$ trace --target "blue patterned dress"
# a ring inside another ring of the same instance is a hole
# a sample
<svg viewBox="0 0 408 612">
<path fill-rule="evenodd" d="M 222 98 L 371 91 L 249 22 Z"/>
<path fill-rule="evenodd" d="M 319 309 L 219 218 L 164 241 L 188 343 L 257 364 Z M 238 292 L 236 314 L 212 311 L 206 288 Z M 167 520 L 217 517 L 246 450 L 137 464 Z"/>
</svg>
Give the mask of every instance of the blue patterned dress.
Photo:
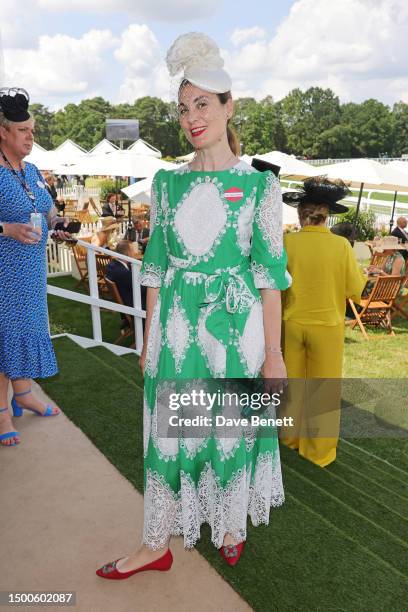
<svg viewBox="0 0 408 612">
<path fill-rule="evenodd" d="M 48 377 L 57 373 L 57 364 L 49 333 L 46 293 L 46 245 L 48 232 L 46 216 L 53 204 L 37 169 L 33 164 L 25 163 L 25 179 L 36 197 L 35 204 L 37 211 L 43 213 L 41 241 L 34 245 L 26 245 L 10 237 L 0 236 L 0 372 L 6 374 L 10 379 Z M 30 223 L 30 213 L 34 211 L 33 204 L 20 183 L 10 170 L 0 165 L 0 221 L 6 223 Z"/>
</svg>

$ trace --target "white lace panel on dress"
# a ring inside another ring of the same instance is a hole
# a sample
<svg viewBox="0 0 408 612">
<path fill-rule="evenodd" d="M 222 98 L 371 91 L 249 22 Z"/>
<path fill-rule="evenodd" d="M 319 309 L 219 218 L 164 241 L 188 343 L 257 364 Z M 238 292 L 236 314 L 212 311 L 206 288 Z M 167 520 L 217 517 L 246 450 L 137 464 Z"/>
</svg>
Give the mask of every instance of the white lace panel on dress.
<svg viewBox="0 0 408 612">
<path fill-rule="evenodd" d="M 211 373 L 214 378 L 221 378 L 225 377 L 226 369 L 226 349 L 222 342 L 213 336 L 206 328 L 206 318 L 213 312 L 215 308 L 219 308 L 219 306 L 209 306 L 200 316 L 197 328 L 197 337 L 198 345 L 202 354 Z"/>
<path fill-rule="evenodd" d="M 267 185 L 261 201 L 257 209 L 255 216 L 255 221 L 258 225 L 262 234 L 264 240 L 267 242 L 270 253 L 275 257 L 280 257 L 283 249 L 282 222 L 282 200 L 279 182 L 272 175 L 267 177 Z"/>
<path fill-rule="evenodd" d="M 192 327 L 188 320 L 186 313 L 181 304 L 181 297 L 176 295 L 175 294 L 173 304 L 169 312 L 166 329 L 166 343 L 172 354 L 175 361 L 175 368 L 177 372 L 181 372 L 182 365 L 186 356 L 187 351 L 192 341 Z"/>
<path fill-rule="evenodd" d="M 202 471 L 197 486 L 189 475 L 181 470 L 181 486 L 178 494 L 173 491 L 162 476 L 148 468 L 146 475 L 144 534 L 142 542 L 152 549 L 164 548 L 172 535 L 184 534 L 184 547 L 189 548 L 194 546 L 200 537 L 200 525 L 205 522 L 209 524 L 212 532 L 211 540 L 215 547 L 220 548 L 227 532 L 239 543 L 246 539 L 247 512 L 254 526 L 269 523 L 270 508 L 281 505 L 284 501 L 284 495 L 281 472 L 279 453 L 265 453 L 258 455 L 253 477 L 251 465 L 236 472 L 223 488 L 211 465 L 208 462 Z"/>
<path fill-rule="evenodd" d="M 255 200 L 248 198 L 245 204 L 240 209 L 237 221 L 237 241 L 243 255 L 247 256 L 250 252 L 251 239 L 252 235 L 252 226 L 254 214 Z"/>
<path fill-rule="evenodd" d="M 199 184 L 194 187 L 176 212 L 174 220 L 174 225 L 186 248 L 193 256 L 202 256 L 209 252 L 218 236 L 223 229 L 227 220 L 227 215 L 218 189 L 212 182 L 208 182 Z"/>
<path fill-rule="evenodd" d="M 264 337 L 263 314 L 262 303 L 257 301 L 252 306 L 246 322 L 244 330 L 242 335 L 239 339 L 239 352 L 244 359 L 247 371 L 250 376 L 255 376 L 259 373 L 265 358 L 265 342 Z"/>
<path fill-rule="evenodd" d="M 161 300 L 159 296 L 156 302 L 151 320 L 145 364 L 146 373 L 151 377 L 156 377 L 158 365 L 162 342 L 162 328 L 160 320 Z"/>
</svg>

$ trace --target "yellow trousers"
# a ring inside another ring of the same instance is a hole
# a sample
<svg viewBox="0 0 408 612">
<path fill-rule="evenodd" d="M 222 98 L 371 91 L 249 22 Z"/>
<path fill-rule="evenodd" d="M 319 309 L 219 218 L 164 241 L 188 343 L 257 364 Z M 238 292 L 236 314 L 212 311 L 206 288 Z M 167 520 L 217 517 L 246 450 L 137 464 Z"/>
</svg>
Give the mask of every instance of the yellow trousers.
<svg viewBox="0 0 408 612">
<path fill-rule="evenodd" d="M 344 340 L 344 325 L 331 326 L 309 325 L 284 320 L 283 339 L 283 352 L 289 379 L 299 379 L 295 381 L 289 381 L 288 399 L 286 404 L 282 409 L 280 416 L 292 416 L 295 424 L 294 428 L 282 428 L 280 432 L 281 442 L 293 449 L 298 449 L 300 455 L 321 467 L 325 467 L 335 460 L 339 434 L 340 418 L 341 386 Z M 330 379 L 324 381 L 317 379 Z"/>
</svg>

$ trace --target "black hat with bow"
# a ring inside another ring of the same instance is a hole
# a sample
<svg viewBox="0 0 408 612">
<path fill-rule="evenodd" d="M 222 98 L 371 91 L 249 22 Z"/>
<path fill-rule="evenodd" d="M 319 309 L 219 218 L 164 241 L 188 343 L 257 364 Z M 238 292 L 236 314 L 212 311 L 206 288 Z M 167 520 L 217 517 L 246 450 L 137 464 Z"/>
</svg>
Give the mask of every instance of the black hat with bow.
<svg viewBox="0 0 408 612">
<path fill-rule="evenodd" d="M 302 204 L 318 204 L 327 206 L 330 213 L 343 213 L 349 211 L 348 207 L 337 202 L 350 194 L 350 191 L 343 181 L 339 180 L 332 181 L 328 180 L 326 176 L 309 177 L 303 181 L 303 188 L 298 191 L 289 191 L 283 194 L 282 198 L 285 203 L 291 206 L 296 207 Z"/>
<path fill-rule="evenodd" d="M 0 110 L 9 121 L 16 122 L 22 122 L 27 120 L 31 117 L 28 111 L 29 101 L 29 95 L 27 91 L 21 88 L 2 88 L 0 91 Z"/>
</svg>

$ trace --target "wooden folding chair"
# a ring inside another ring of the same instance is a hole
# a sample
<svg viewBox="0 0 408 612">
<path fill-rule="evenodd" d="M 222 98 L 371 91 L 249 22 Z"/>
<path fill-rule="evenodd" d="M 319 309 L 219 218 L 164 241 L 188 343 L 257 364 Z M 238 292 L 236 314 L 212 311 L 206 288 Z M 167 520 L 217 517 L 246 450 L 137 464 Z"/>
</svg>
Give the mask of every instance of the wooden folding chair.
<svg viewBox="0 0 408 612">
<path fill-rule="evenodd" d="M 98 217 L 102 215 L 102 211 L 100 206 L 98 206 L 94 199 L 91 197 L 89 197 L 89 203 Z"/>
<path fill-rule="evenodd" d="M 128 328 L 121 330 L 121 332 L 117 339 L 115 340 L 114 344 L 118 344 L 128 337 L 134 337 L 134 342 L 130 346 L 130 348 L 135 348 L 135 337 L 134 320 L 132 316 L 128 314 L 121 313 L 128 323 Z M 123 301 L 120 295 L 119 291 L 115 282 L 111 280 L 107 277 L 105 277 L 106 286 L 107 286 L 114 301 L 120 305 L 124 305 Z"/>
<path fill-rule="evenodd" d="M 377 327 L 382 327 L 387 330 L 393 337 L 395 334 L 392 328 L 391 319 L 391 312 L 403 281 L 403 277 L 397 276 L 378 276 L 373 287 L 367 298 L 361 300 L 360 304 L 363 308 L 359 314 L 353 301 L 349 298 L 349 303 L 356 319 L 351 325 L 352 330 L 358 324 L 365 339 L 369 339 L 365 329 L 365 325 L 371 325 Z"/>
<path fill-rule="evenodd" d="M 408 320 L 408 269 L 404 278 L 402 286 L 406 289 L 406 294 L 398 295 L 394 302 L 393 307 L 391 313 L 391 317 L 392 319 L 397 316 L 400 316 Z"/>
<path fill-rule="evenodd" d="M 87 249 L 81 245 L 75 244 L 72 246 L 72 250 L 77 268 L 80 276 L 79 280 L 75 287 L 78 288 L 82 284 L 88 292 L 89 287 L 88 284 L 89 280 L 88 276 L 87 255 Z M 81 240 L 85 240 L 82 237 Z"/>
<path fill-rule="evenodd" d="M 99 289 L 101 293 L 106 294 L 111 294 L 106 282 L 106 269 L 108 265 L 112 260 L 111 256 L 104 254 L 100 253 L 96 253 L 95 257 L 96 261 L 97 280 Z"/>
<path fill-rule="evenodd" d="M 387 259 L 388 259 L 389 255 L 382 253 L 374 252 L 371 258 L 370 264 L 379 268 L 383 268 L 382 267 Z"/>
<path fill-rule="evenodd" d="M 75 217 L 77 212 L 76 210 L 77 200 L 67 199 L 65 201 L 65 205 L 64 216 L 69 217 Z"/>
</svg>

